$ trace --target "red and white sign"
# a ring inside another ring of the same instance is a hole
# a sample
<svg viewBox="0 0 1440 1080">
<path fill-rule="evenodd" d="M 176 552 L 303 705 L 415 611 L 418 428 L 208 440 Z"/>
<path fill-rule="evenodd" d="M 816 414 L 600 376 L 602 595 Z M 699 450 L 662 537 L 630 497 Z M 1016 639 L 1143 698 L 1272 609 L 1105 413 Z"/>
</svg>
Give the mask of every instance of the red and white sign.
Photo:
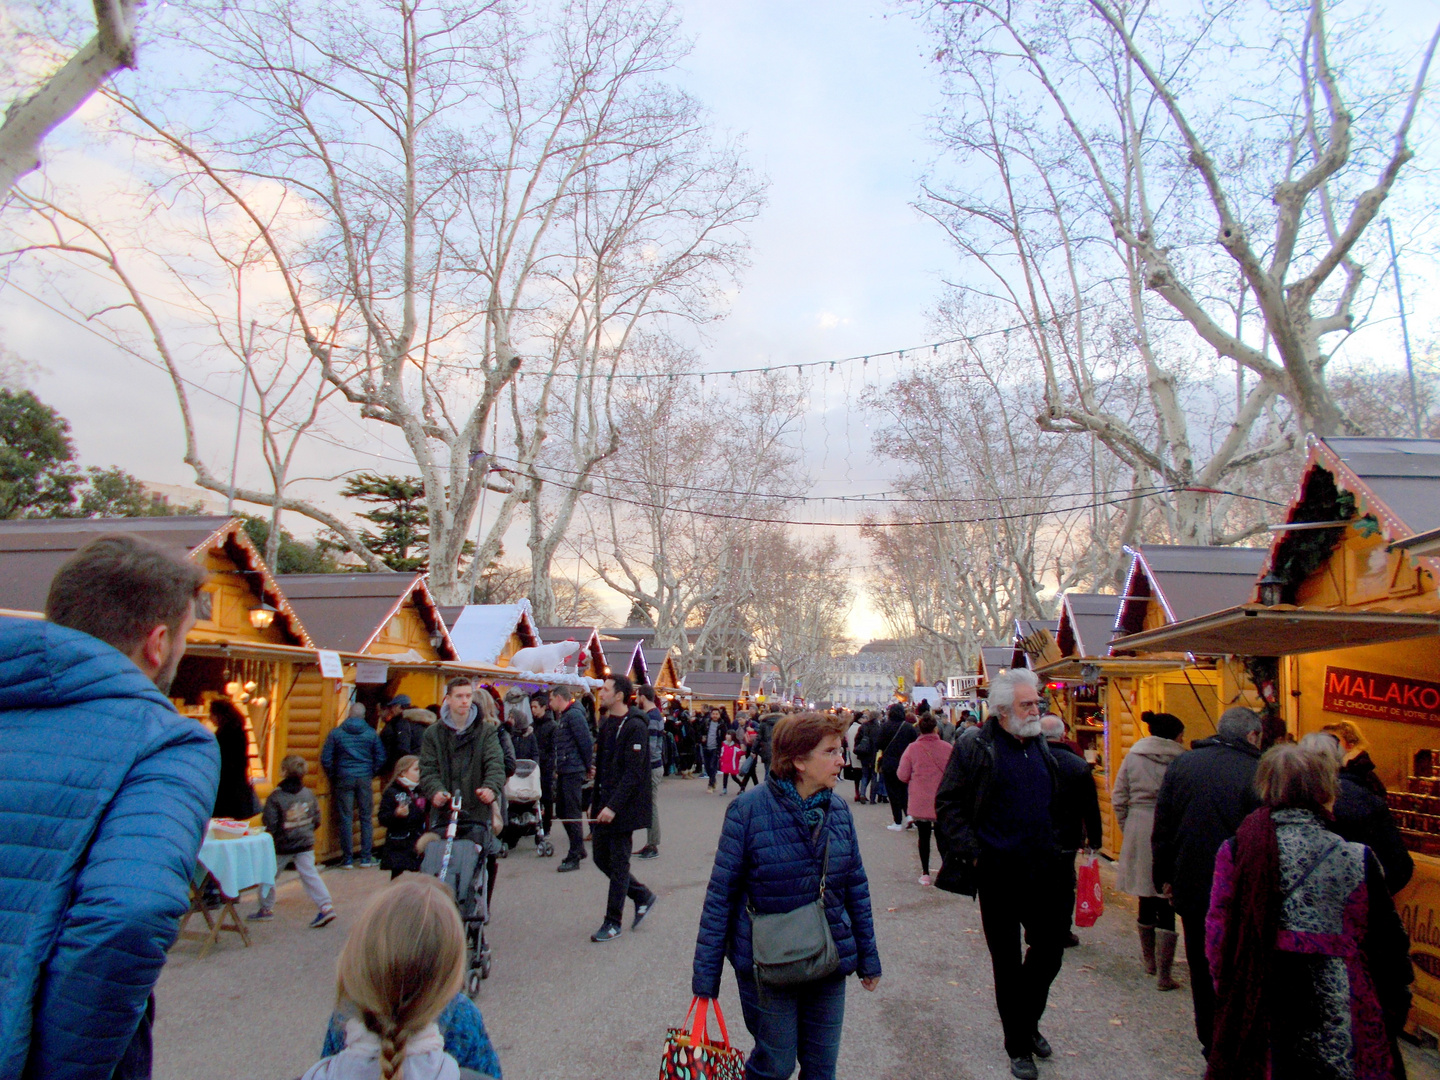
<svg viewBox="0 0 1440 1080">
<path fill-rule="evenodd" d="M 1324 686 L 1323 709 L 1328 712 L 1379 720 L 1440 725 L 1440 683 L 1431 682 L 1384 674 L 1327 666 Z"/>
</svg>

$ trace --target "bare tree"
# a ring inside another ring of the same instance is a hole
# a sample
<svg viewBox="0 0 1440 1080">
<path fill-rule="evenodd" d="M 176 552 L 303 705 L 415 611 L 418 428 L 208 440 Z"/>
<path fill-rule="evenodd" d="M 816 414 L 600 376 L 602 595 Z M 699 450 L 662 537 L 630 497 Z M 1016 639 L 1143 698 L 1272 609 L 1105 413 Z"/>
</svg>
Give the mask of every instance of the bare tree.
<svg viewBox="0 0 1440 1080">
<path fill-rule="evenodd" d="M 1320 1 L 1257 12 L 1236 7 L 1184 10 L 1090 0 L 999 5 L 981 0 L 947 0 L 933 10 L 955 102 L 942 134 L 974 178 L 958 191 L 930 185 L 926 205 L 990 281 L 974 289 L 1010 307 L 1044 369 L 1046 401 L 1039 420 L 1049 431 L 1090 433 L 1134 470 L 1162 486 L 1171 535 L 1182 543 L 1233 542 L 1264 524 L 1254 516 L 1229 535 L 1216 523 L 1235 519 L 1236 507 L 1219 492 L 1239 484 L 1248 470 L 1289 449 L 1304 430 L 1332 434 L 1352 427 L 1326 385 L 1327 337 L 1354 329 L 1368 248 L 1365 232 L 1412 153 L 1407 144 L 1435 45 L 1433 37 L 1404 87 L 1393 76 L 1364 81 L 1375 65 L 1347 63 L 1348 84 L 1331 61 L 1337 44 Z M 1119 377 L 1144 387 L 1151 417 L 1138 425 L 1101 402 L 1101 390 Z M 1350 60 L 1364 47 L 1361 35 L 1340 34 Z"/>
<path fill-rule="evenodd" d="M 864 532 L 875 564 L 867 588 L 897 640 L 920 644 L 928 671 L 939 672 L 974 663 L 978 646 L 1010 638 L 1015 618 L 1051 616 L 1058 591 L 1113 581 L 1124 558 L 1123 545 L 1137 537 L 1142 522 L 1141 499 L 1113 460 L 1090 457 L 1088 439 L 1045 433 L 1032 421 L 1044 391 L 1025 380 L 1026 365 L 1016 362 L 1015 349 L 999 341 L 984 349 L 971 345 L 949 359 L 938 358 L 868 402 L 886 418 L 875 437 L 875 451 L 901 463 L 900 485 L 912 499 L 886 518 L 873 520 Z"/>
<path fill-rule="evenodd" d="M 782 692 L 813 700 L 828 696 L 832 689 L 833 661 L 846 647 L 846 620 L 855 596 L 837 541 L 832 537 L 811 545 L 790 535 L 781 526 L 768 529 L 757 551 L 750 597 L 744 605 L 744 616 L 753 633 L 755 645 L 764 661 L 776 666 Z"/>
<path fill-rule="evenodd" d="M 117 226 L 101 225 L 42 198 L 17 193 L 17 203 L 29 210 L 27 235 L 2 255 L 12 260 L 37 255 L 73 260 L 100 270 L 112 287 L 87 291 L 91 302 L 66 301 L 89 324 L 139 356 L 147 343 L 168 375 L 180 408 L 186 463 L 194 469 L 200 486 L 240 500 L 271 506 L 266 564 L 278 565 L 282 511 L 296 508 L 327 526 L 373 570 L 386 569 L 346 521 L 287 493 L 296 457 L 336 388 L 321 377 L 319 362 L 296 333 L 289 307 L 265 302 L 263 247 L 251 232 L 233 233 L 216 217 L 202 214 L 188 253 L 203 247 L 208 276 L 201 276 L 193 259 L 179 257 L 158 238 L 147 242 Z M 231 460 L 226 475 L 208 464 L 198 432 L 191 399 L 200 385 L 187 375 L 185 358 L 192 336 L 197 336 L 246 382 L 237 425 L 253 418 L 270 484 L 267 490 L 239 484 Z M 188 325 L 178 327 L 150 288 L 156 272 L 187 302 Z M 111 238 L 116 230 L 127 237 L 134 264 Z M 71 290 L 55 286 L 51 294 L 66 300 Z M 52 281 L 64 264 L 51 259 Z M 225 307 L 215 304 L 216 295 L 224 297 Z"/>
<path fill-rule="evenodd" d="M 800 492 L 799 455 L 792 441 L 804 406 L 796 380 L 774 373 L 756 379 L 755 383 L 708 395 L 695 380 L 664 377 L 633 381 L 617 398 L 616 417 L 622 437 L 620 450 L 596 479 L 596 495 L 587 508 L 590 564 L 607 586 L 653 614 L 657 646 L 678 649 L 683 668 L 694 654 L 704 654 L 712 636 L 729 633 L 740 619 L 740 607 L 749 600 L 757 550 L 766 524 L 781 517 L 788 500 Z"/>
<path fill-rule="evenodd" d="M 565 3 L 534 9 L 378 0 L 348 6 L 247 0 L 194 7 L 173 34 L 211 62 L 199 81 L 143 103 L 112 94 L 164 165 L 155 171 L 156 194 L 182 212 L 217 199 L 250 230 L 285 298 L 297 335 L 351 414 L 397 428 L 426 485 L 432 588 L 443 601 L 466 601 L 523 503 L 530 502 L 532 574 L 542 608 L 550 609 L 549 566 L 592 469 L 615 450 L 608 394 L 630 335 L 647 319 L 710 319 L 745 248 L 741 227 L 759 207 L 759 188 L 731 147 L 715 143 L 696 102 L 661 81 L 684 52 L 675 17 L 663 3 Z M 561 490 L 535 469 L 555 420 L 563 423 L 569 479 Z M 494 491 L 472 559 L 463 554 L 485 489 Z M 285 506 L 334 526 L 322 507 L 287 498 Z M 207 96 L 215 104 L 208 118 L 194 119 Z"/>
<path fill-rule="evenodd" d="M 46 137 L 86 102 L 115 72 L 136 66 L 135 16 L 136 0 L 93 0 L 95 35 L 35 87 L 26 88 L 7 106 L 0 128 L 0 201 L 20 177 L 39 167 L 40 148 Z"/>
</svg>

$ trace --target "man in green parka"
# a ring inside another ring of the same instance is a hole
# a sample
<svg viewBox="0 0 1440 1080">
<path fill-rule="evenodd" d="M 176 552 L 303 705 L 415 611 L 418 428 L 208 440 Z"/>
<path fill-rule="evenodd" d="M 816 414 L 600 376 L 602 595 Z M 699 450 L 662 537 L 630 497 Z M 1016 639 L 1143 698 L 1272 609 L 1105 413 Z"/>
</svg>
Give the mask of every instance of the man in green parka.
<svg viewBox="0 0 1440 1080">
<path fill-rule="evenodd" d="M 449 680 L 437 722 L 427 728 L 423 738 L 420 757 L 420 790 L 441 815 L 448 815 L 448 805 L 453 794 L 462 798 L 459 826 L 460 835 L 478 839 L 478 835 L 491 821 L 491 806 L 503 790 L 505 779 L 504 757 L 496 726 L 481 721 L 479 707 L 473 702 L 474 686 L 470 679 L 460 677 Z M 443 817 L 432 825 L 440 829 Z"/>
</svg>

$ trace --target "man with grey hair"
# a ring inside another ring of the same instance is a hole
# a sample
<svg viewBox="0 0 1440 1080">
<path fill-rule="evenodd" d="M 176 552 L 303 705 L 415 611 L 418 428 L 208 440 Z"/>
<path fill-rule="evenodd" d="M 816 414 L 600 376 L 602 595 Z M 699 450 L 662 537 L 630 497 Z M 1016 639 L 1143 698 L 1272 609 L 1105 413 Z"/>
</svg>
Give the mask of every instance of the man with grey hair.
<svg viewBox="0 0 1440 1080">
<path fill-rule="evenodd" d="M 1217 852 L 1224 842 L 1234 836 L 1243 819 L 1260 804 L 1252 783 L 1260 760 L 1261 715 L 1250 708 L 1236 706 L 1225 711 L 1219 719 L 1216 736 L 1194 742 L 1191 750 L 1178 756 L 1167 769 L 1156 804 L 1152 843 L 1154 885 L 1158 892 L 1170 898 L 1183 923 L 1186 956 L 1189 964 L 1197 1035 L 1208 1057 L 1214 1026 L 1215 992 L 1205 952 L 1205 925 Z"/>
<path fill-rule="evenodd" d="M 1010 669 L 992 680 L 989 689 L 990 717 L 982 728 L 965 730 L 956 741 L 936 797 L 937 839 L 944 863 L 935 883 L 940 888 L 978 897 L 1012 1076 L 1025 1080 L 1039 1076 L 1034 1057 L 1050 1057 L 1052 1048 L 1037 1029 L 1051 984 L 1060 969 L 1069 926 L 1070 869 L 1066 868 L 1057 821 L 1063 810 L 1062 774 L 1041 732 L 1040 680 L 1027 669 Z"/>
</svg>

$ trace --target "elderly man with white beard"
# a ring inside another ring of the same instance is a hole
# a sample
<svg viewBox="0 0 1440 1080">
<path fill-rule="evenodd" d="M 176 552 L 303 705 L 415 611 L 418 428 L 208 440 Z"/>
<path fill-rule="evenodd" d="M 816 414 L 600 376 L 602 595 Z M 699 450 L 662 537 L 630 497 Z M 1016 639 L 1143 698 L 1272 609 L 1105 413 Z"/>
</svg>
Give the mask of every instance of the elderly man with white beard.
<svg viewBox="0 0 1440 1080">
<path fill-rule="evenodd" d="M 990 717 L 982 728 L 966 730 L 956 742 L 936 798 L 936 838 L 944 863 L 935 886 L 978 898 L 1012 1076 L 1028 1080 L 1039 1076 L 1034 1057 L 1049 1058 L 1053 1051 L 1038 1029 L 1051 985 L 1061 966 L 1069 925 L 1067 905 L 1069 871 L 1065 865 L 1053 811 L 1058 809 L 1061 776 L 1041 731 L 1040 683 L 1032 671 L 1011 669 L 992 679 L 989 690 Z"/>
</svg>

